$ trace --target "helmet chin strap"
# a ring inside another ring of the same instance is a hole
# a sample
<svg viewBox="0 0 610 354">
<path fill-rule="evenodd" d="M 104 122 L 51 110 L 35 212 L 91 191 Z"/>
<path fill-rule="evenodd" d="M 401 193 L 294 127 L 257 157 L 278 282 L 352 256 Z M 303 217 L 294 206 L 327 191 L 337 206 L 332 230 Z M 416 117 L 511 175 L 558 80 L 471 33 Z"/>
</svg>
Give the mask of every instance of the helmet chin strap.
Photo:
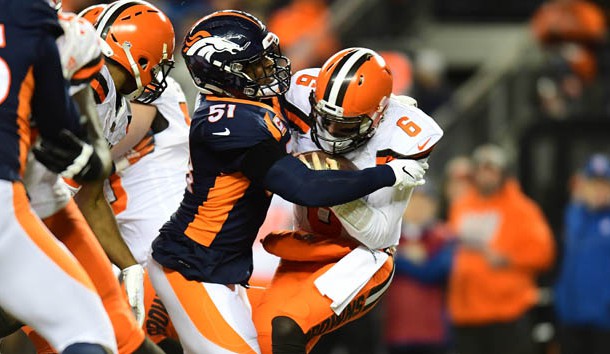
<svg viewBox="0 0 610 354">
<path fill-rule="evenodd" d="M 137 85 L 137 89 L 128 95 L 128 100 L 132 100 L 136 98 L 143 92 L 144 88 L 141 79 L 140 72 L 138 66 L 133 57 L 130 51 L 132 44 L 126 40 L 122 45 L 122 48 L 126 54 L 128 61 L 134 75 L 135 80 Z"/>
</svg>

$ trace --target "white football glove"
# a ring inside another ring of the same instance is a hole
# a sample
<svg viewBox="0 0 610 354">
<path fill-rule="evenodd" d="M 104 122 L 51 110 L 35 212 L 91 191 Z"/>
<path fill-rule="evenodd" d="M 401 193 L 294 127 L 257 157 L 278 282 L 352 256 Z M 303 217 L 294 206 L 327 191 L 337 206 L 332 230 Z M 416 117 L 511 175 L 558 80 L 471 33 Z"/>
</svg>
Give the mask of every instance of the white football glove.
<svg viewBox="0 0 610 354">
<path fill-rule="evenodd" d="M 121 276 L 125 285 L 126 292 L 128 297 L 128 301 L 133 312 L 140 327 L 143 325 L 145 317 L 144 298 L 144 269 L 139 263 L 126 268 L 121 271 Z"/>
<path fill-rule="evenodd" d="M 395 186 L 399 187 L 400 189 L 413 187 L 425 184 L 424 175 L 429 166 L 427 162 L 408 159 L 394 159 L 386 164 L 392 168 L 396 178 Z"/>
</svg>

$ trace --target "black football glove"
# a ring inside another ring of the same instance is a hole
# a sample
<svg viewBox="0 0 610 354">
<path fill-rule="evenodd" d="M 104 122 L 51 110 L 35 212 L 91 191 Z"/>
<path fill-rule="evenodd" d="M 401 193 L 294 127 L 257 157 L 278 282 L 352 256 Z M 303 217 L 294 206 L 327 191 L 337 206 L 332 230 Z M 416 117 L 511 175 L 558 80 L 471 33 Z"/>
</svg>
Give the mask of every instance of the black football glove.
<svg viewBox="0 0 610 354">
<path fill-rule="evenodd" d="M 104 172 L 102 162 L 94 149 L 91 145 L 80 139 L 68 130 L 62 130 L 59 134 L 61 144 L 42 139 L 32 150 L 37 160 L 38 160 L 50 170 L 64 177 L 73 179 L 78 183 L 92 181 L 101 178 Z"/>
</svg>

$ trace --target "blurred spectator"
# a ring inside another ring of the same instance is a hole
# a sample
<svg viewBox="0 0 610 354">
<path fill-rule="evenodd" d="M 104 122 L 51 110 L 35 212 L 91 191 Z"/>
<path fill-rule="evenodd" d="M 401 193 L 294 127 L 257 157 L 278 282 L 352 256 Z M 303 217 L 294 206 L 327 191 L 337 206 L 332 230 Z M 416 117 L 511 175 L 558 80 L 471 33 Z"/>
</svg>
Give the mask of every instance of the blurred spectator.
<svg viewBox="0 0 610 354">
<path fill-rule="evenodd" d="M 610 353 L 610 162 L 607 156 L 597 154 L 591 157 L 585 167 L 580 181 L 576 184 L 572 202 L 568 205 L 565 216 L 564 250 L 561 269 L 555 289 L 555 307 L 560 327 L 559 338 L 562 354 L 595 354 Z"/>
<path fill-rule="evenodd" d="M 340 44 L 332 25 L 332 15 L 329 8 L 324 0 L 293 0 L 286 6 L 279 9 L 271 14 L 268 21 L 269 30 L 278 35 L 283 53 L 290 58 L 293 72 L 309 67 L 320 67 L 326 59 L 339 50 Z"/>
<path fill-rule="evenodd" d="M 411 90 L 413 82 L 412 64 L 410 59 L 406 54 L 399 51 L 380 51 L 379 53 L 384 59 L 392 72 L 393 78 L 393 83 L 392 94 L 398 95 L 409 94 Z"/>
<path fill-rule="evenodd" d="M 462 196 L 473 187 L 473 167 L 470 158 L 466 156 L 457 156 L 448 161 L 445 168 L 442 184 L 442 194 L 440 215 L 442 219 L 446 220 L 449 207 L 456 200 Z"/>
<path fill-rule="evenodd" d="M 461 354 L 532 354 L 531 327 L 527 312 L 537 303 L 538 294 L 535 282 L 537 274 L 549 267 L 553 259 L 553 241 L 550 229 L 539 207 L 521 191 L 516 180 L 509 176 L 507 156 L 501 148 L 494 145 L 484 145 L 477 148 L 473 154 L 474 172 L 474 188 L 452 204 L 450 211 L 450 225 L 456 231 L 459 245 L 455 253 L 448 291 L 448 303 L 450 316 L 454 326 L 457 351 Z"/>
<path fill-rule="evenodd" d="M 533 16 L 531 23 L 532 32 L 544 50 L 548 61 L 543 76 L 537 84 L 537 90 L 541 105 L 542 112 L 549 117 L 560 119 L 583 113 L 587 107 L 586 96 L 586 89 L 594 82 L 598 75 L 598 52 L 605 40 L 606 34 L 606 24 L 603 10 L 593 3 L 582 0 L 551 0 L 542 5 Z"/>
<path fill-rule="evenodd" d="M 426 185 L 416 188 L 404 214 L 401 238 L 395 257 L 396 273 L 384 300 L 385 317 L 384 334 L 388 354 L 438 354 L 447 353 L 448 331 L 446 317 L 444 284 L 450 269 L 454 246 L 449 230 L 438 220 L 438 198 L 429 180 Z"/>
<path fill-rule="evenodd" d="M 446 65 L 445 60 L 441 53 L 433 49 L 421 49 L 415 54 L 414 69 L 414 85 L 412 95 L 418 102 L 418 107 L 424 111 L 433 114 L 438 107 L 450 99 L 451 91 L 445 80 Z"/>
<path fill-rule="evenodd" d="M 553 45 L 568 42 L 572 42 L 587 46 L 594 46 L 600 44 L 604 39 L 606 31 L 604 14 L 602 9 L 594 3 L 583 0 L 550 0 L 541 6 L 534 15 L 532 21 L 532 30 L 537 40 L 544 45 Z"/>
</svg>

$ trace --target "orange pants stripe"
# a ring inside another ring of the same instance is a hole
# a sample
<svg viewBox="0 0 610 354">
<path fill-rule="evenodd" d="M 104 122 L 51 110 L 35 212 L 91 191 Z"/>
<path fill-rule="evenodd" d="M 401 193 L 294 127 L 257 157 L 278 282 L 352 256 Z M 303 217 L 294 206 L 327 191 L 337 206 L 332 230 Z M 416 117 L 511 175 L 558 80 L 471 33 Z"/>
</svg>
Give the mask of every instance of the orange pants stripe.
<svg viewBox="0 0 610 354">
<path fill-rule="evenodd" d="M 109 316 L 112 323 L 120 354 L 130 354 L 142 344 L 145 338 L 143 330 L 139 327 L 129 306 L 126 295 L 122 290 L 117 279 L 113 273 L 111 264 L 108 258 L 75 202 L 71 200 L 65 207 L 53 215 L 43 220 L 52 233 L 65 245 L 81 264 L 91 279 L 102 300 L 105 309 Z"/>
<path fill-rule="evenodd" d="M 20 320 L 34 327 L 59 350 L 63 350 L 66 346 L 76 343 L 95 343 L 103 345 L 116 353 L 116 343 L 108 317 L 89 277 L 81 266 L 52 235 L 31 209 L 23 185 L 19 182 L 0 181 L 0 224 L 0 284 L 0 306 Z"/>
<path fill-rule="evenodd" d="M 166 308 L 157 294 L 147 273 L 145 273 L 144 282 L 144 304 L 146 311 L 146 315 L 144 323 L 144 329 L 146 334 L 153 342 L 157 344 L 168 338 L 176 340 L 179 340 L 177 333 L 170 318 Z"/>
<path fill-rule="evenodd" d="M 83 267 L 91 279 L 109 317 L 112 324 L 117 342 L 118 349 L 120 354 L 131 354 L 143 343 L 145 336 L 143 331 L 137 324 L 128 304 L 126 296 L 123 292 L 114 274 L 109 260 L 74 201 L 70 200 L 66 206 L 51 216 L 44 219 L 44 223 L 50 230 L 70 251 Z M 55 353 L 54 349 L 34 332 L 26 328 L 25 331 L 35 344 L 38 354 Z"/>
<path fill-rule="evenodd" d="M 308 338 L 307 351 L 309 352 L 322 335 L 333 331 L 348 323 L 361 317 L 370 311 L 385 291 L 391 280 L 394 269 L 393 258 L 389 257 L 384 264 L 354 298 L 340 315 L 336 315 L 331 308 L 332 300 L 320 294 L 313 282 L 337 262 L 317 262 L 281 261 L 271 284 L 264 293 L 258 306 L 253 309 L 253 318 L 258 334 L 258 339 L 262 354 L 271 354 L 271 340 L 272 328 L 271 323 L 274 317 L 283 316 L 293 319 L 301 328 Z"/>
<path fill-rule="evenodd" d="M 180 338 L 185 353 L 200 354 L 212 353 L 219 354 L 239 353 L 244 354 L 260 354 L 256 338 L 256 331 L 251 319 L 251 313 L 245 290 L 240 286 L 234 286 L 234 290 L 228 286 L 220 284 L 203 283 L 186 279 L 180 273 L 164 268 L 153 260 L 149 258 L 148 265 L 148 272 L 156 291 L 166 307 Z"/>
</svg>

